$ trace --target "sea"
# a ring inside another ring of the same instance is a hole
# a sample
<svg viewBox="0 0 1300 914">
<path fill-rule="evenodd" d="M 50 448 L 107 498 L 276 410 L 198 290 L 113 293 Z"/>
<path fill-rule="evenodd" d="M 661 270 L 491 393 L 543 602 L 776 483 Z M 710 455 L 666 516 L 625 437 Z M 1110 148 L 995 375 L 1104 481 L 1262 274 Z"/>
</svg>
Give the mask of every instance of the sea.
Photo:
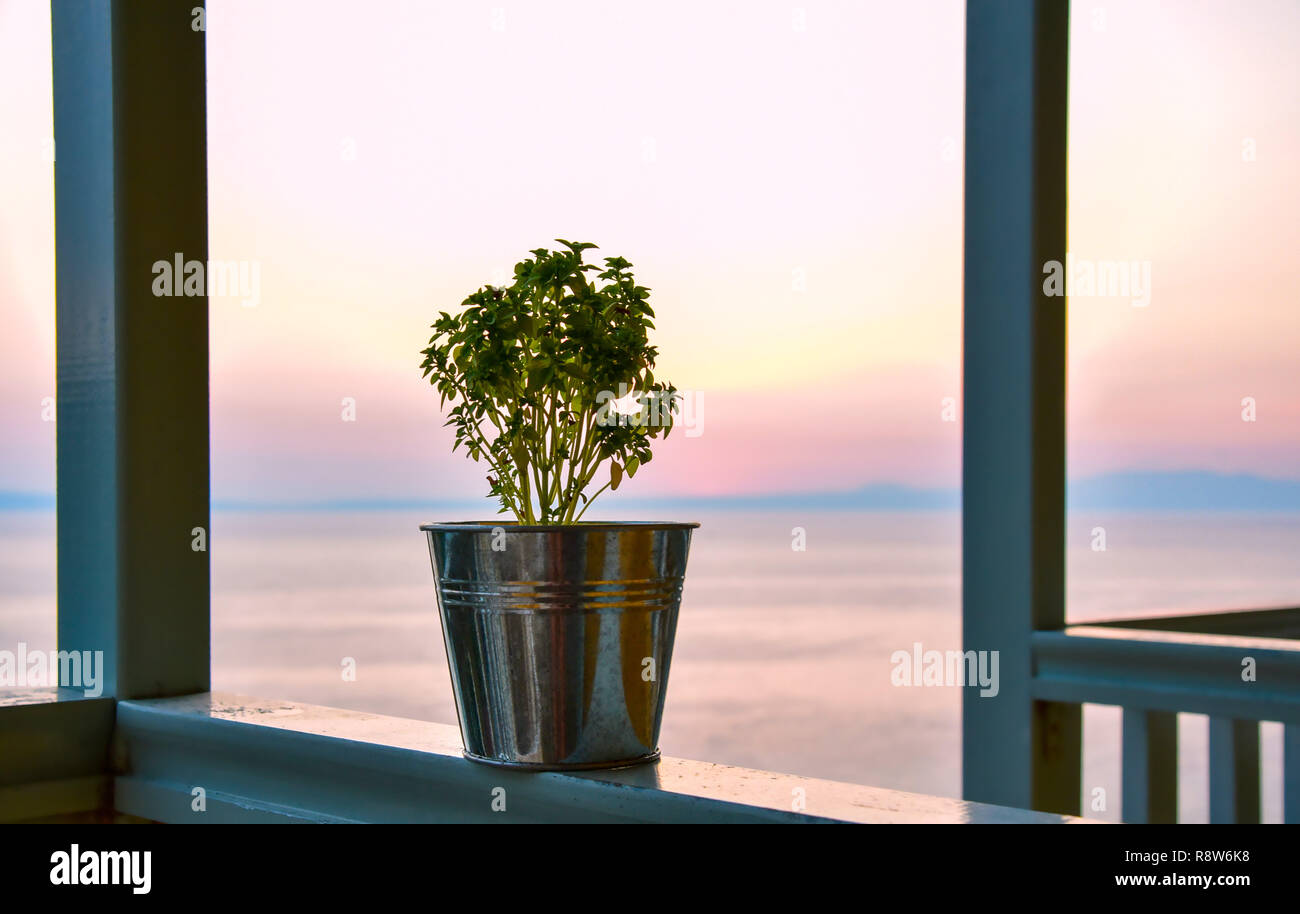
<svg viewBox="0 0 1300 914">
<path fill-rule="evenodd" d="M 946 685 L 895 685 L 894 653 L 960 648 L 960 515 L 952 511 L 885 512 L 709 509 L 686 516 L 675 507 L 673 520 L 697 520 L 679 622 L 660 744 L 666 755 L 952 797 L 961 792 L 960 689 Z M 212 565 L 212 677 L 214 689 L 453 724 L 455 712 L 421 522 L 456 519 L 416 510 L 213 513 L 209 546 Z M 1300 605 L 1300 515 L 1279 513 L 1074 513 L 1068 520 L 1067 608 L 1070 621 L 1081 622 L 1159 612 Z M 0 512 L 0 650 L 53 648 L 56 623 L 54 515 L 37 511 Z M 1085 707 L 1083 790 L 1085 816 L 1116 822 L 1121 806 L 1119 708 Z M 1180 820 L 1207 821 L 1207 719 L 1180 714 Z M 1262 731 L 1264 821 L 1281 821 L 1281 725 L 1265 722 Z"/>
</svg>

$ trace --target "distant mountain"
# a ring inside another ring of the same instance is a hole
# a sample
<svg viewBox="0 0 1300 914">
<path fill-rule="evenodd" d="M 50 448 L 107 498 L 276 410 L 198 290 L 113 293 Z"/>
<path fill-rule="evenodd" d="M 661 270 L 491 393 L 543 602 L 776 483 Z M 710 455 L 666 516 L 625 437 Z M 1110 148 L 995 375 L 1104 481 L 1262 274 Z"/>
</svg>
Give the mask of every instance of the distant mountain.
<svg viewBox="0 0 1300 914">
<path fill-rule="evenodd" d="M 1173 472 L 1124 472 L 1101 475 L 1071 482 L 1068 489 L 1069 508 L 1082 510 L 1113 509 L 1163 511 L 1300 511 L 1300 480 L 1276 479 L 1244 474 L 1226 474 L 1204 471 L 1177 471 Z"/>
<path fill-rule="evenodd" d="M 869 485 L 848 491 L 776 493 L 761 495 L 685 496 L 654 498 L 623 497 L 618 503 L 627 506 L 678 506 L 705 509 L 826 509 L 893 511 L 922 510 L 954 510 L 960 508 L 960 491 L 955 489 L 922 488 L 890 483 Z"/>
<path fill-rule="evenodd" d="M 8 492 L 0 490 L 0 511 L 53 511 L 56 505 L 54 494 L 36 493 Z"/>
<path fill-rule="evenodd" d="M 1134 471 L 1099 475 L 1071 481 L 1066 494 L 1070 510 L 1300 512 L 1300 480 L 1269 478 L 1245 474 L 1225 474 L 1207 471 Z M 801 509 L 888 511 L 953 510 L 961 508 L 960 490 L 948 488 L 922 488 L 884 482 L 839 492 L 795 492 L 752 495 L 638 497 L 629 493 L 601 500 L 608 507 L 667 509 L 671 508 L 772 510 Z M 340 511 L 427 508 L 455 511 L 458 515 L 491 518 L 495 510 L 486 498 L 456 499 L 405 498 L 369 498 L 272 503 L 226 499 L 214 499 L 213 508 L 219 511 Z M 53 494 L 0 492 L 0 511 L 51 510 L 56 506 Z"/>
<path fill-rule="evenodd" d="M 1206 471 L 1145 472 L 1135 471 L 1099 475 L 1070 481 L 1067 488 L 1067 506 L 1074 510 L 1300 512 L 1300 480 L 1275 479 L 1243 474 L 1224 474 Z M 839 509 L 892 511 L 960 509 L 961 499 L 960 489 L 920 488 L 894 484 L 876 484 L 842 492 L 788 493 L 754 496 L 628 500 L 624 504 L 684 505 L 724 508 L 815 509 Z"/>
</svg>

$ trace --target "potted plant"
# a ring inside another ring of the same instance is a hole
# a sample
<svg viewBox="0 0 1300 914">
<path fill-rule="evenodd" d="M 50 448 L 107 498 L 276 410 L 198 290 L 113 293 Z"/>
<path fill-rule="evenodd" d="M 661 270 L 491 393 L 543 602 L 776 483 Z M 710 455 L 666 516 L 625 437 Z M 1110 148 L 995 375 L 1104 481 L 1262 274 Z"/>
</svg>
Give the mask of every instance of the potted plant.
<svg viewBox="0 0 1300 914">
<path fill-rule="evenodd" d="M 584 522 L 583 516 L 600 492 L 616 488 L 651 460 L 652 441 L 670 434 L 680 395 L 653 375 L 657 350 L 647 340 L 654 321 L 647 288 L 637 285 L 625 258 L 605 257 L 603 268 L 584 262 L 584 252 L 596 245 L 558 240 L 562 250 L 537 249 L 515 267 L 511 285 L 485 286 L 467 297 L 457 315 L 441 312 L 422 363 L 456 432 L 453 447 L 486 466 L 489 495 L 512 520 L 425 524 L 447 654 L 466 757 L 490 764 L 543 770 L 616 767 L 654 760 L 693 522 Z"/>
</svg>

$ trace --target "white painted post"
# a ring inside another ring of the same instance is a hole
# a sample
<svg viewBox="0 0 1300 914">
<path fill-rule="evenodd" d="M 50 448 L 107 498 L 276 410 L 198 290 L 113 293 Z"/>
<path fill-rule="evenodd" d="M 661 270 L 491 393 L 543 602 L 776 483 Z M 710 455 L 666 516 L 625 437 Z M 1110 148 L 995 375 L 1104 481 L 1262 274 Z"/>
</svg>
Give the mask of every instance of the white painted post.
<svg viewBox="0 0 1300 914">
<path fill-rule="evenodd" d="M 104 651 L 105 696 L 135 698 L 205 691 L 209 685 L 209 552 L 192 550 L 192 529 L 209 526 L 207 295 L 155 296 L 155 261 L 207 261 L 206 108 L 204 33 L 193 28 L 195 0 L 52 0 L 56 231 L 58 454 L 58 640 L 60 649 Z"/>
<path fill-rule="evenodd" d="M 1034 631 L 1064 626 L 1065 432 L 1065 299 L 1044 294 L 1043 266 L 1065 256 L 1068 11 L 1067 0 L 979 0 L 967 4 L 965 175 L 963 519 L 963 650 L 999 651 L 1001 687 L 997 697 L 981 697 L 976 687 L 963 694 L 963 795 L 967 799 L 1063 813 L 1078 813 L 1081 793 L 1081 715 L 1078 703 L 1035 701 L 1031 693 L 1031 638 Z"/>
</svg>

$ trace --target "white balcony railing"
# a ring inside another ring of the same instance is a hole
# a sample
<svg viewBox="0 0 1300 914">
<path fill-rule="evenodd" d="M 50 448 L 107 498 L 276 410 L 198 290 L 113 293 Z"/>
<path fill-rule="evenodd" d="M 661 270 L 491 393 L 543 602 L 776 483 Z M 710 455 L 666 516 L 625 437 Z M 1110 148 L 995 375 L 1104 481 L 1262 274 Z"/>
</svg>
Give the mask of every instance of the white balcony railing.
<svg viewBox="0 0 1300 914">
<path fill-rule="evenodd" d="M 1300 609 L 1267 610 L 1177 615 L 1070 626 L 1058 631 L 1036 631 L 1032 638 L 1034 663 L 1031 693 L 1036 700 L 1077 705 L 1084 702 L 1123 707 L 1122 766 L 1123 820 L 1135 823 L 1176 821 L 1178 783 L 1177 712 L 1209 715 L 1210 821 L 1252 823 L 1261 820 L 1259 721 L 1284 723 L 1284 821 L 1300 823 Z"/>
<path fill-rule="evenodd" d="M 296 703 L 208 693 L 162 699 L 117 702 L 46 690 L 11 694 L 0 716 L 0 736 L 43 744 L 50 750 L 16 753 L 0 762 L 0 783 L 23 782 L 0 788 L 0 821 L 25 821 L 74 816 L 184 823 L 331 822 L 694 823 L 1053 823 L 1079 821 L 1067 817 L 668 757 L 655 764 L 613 771 L 570 773 L 512 772 L 465 760 L 457 727 Z M 52 767 L 55 758 L 64 758 L 62 771 Z"/>
</svg>

